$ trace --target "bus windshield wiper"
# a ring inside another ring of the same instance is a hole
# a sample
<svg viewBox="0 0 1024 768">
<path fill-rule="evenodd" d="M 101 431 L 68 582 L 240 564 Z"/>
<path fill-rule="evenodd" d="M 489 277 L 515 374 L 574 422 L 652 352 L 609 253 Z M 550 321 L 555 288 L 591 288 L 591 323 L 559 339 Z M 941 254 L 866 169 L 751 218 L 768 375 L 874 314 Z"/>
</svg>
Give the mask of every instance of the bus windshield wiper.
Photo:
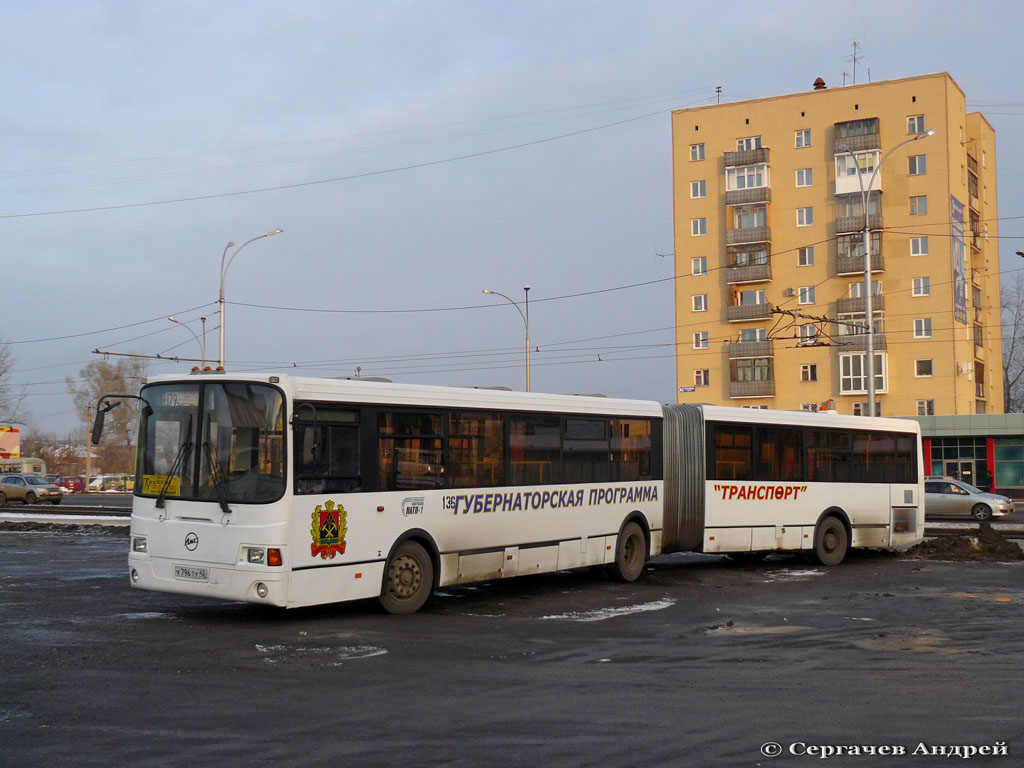
<svg viewBox="0 0 1024 768">
<path fill-rule="evenodd" d="M 203 448 L 208 458 L 210 477 L 216 491 L 221 510 L 225 513 L 231 513 L 232 511 L 228 504 L 228 498 L 227 479 L 222 466 L 216 454 L 215 448 L 208 440 L 203 443 Z"/>
<path fill-rule="evenodd" d="M 156 508 L 164 509 L 165 500 L 171 484 L 172 479 L 177 475 L 185 458 L 191 451 L 191 439 L 192 421 L 190 417 L 186 434 L 185 439 L 180 446 L 174 461 L 158 496 L 155 503 Z"/>
</svg>

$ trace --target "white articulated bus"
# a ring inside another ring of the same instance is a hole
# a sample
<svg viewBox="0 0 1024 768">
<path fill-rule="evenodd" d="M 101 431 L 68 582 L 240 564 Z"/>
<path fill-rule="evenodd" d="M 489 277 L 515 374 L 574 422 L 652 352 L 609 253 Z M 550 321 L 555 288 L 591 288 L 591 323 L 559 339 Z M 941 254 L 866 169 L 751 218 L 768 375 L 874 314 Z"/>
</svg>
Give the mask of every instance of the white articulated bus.
<svg viewBox="0 0 1024 768">
<path fill-rule="evenodd" d="M 435 587 L 579 567 L 604 566 L 619 579 L 631 582 L 641 574 L 648 557 L 679 550 L 730 553 L 806 550 L 824 564 L 838 564 L 850 546 L 908 546 L 921 541 L 923 506 L 919 426 L 911 421 L 702 406 L 663 406 L 655 402 L 256 374 L 207 374 L 184 377 L 156 376 L 143 388 L 129 560 L 130 583 L 139 588 L 290 607 L 374 597 L 391 613 L 415 612 Z"/>
</svg>

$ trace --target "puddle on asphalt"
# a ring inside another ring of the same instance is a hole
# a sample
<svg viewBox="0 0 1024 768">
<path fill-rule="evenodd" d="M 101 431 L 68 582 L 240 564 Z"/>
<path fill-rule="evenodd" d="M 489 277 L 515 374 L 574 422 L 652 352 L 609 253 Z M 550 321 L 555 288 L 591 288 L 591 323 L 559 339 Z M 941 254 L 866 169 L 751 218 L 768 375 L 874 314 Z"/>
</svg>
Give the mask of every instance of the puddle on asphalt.
<svg viewBox="0 0 1024 768">
<path fill-rule="evenodd" d="M 808 626 L 787 624 L 779 625 L 755 625 L 730 622 L 722 625 L 715 624 L 704 629 L 705 633 L 709 635 L 761 636 L 768 635 L 781 635 L 795 633 L 812 629 Z"/>
<path fill-rule="evenodd" d="M 867 638 L 852 640 L 853 645 L 866 650 L 885 651 L 901 651 L 934 653 L 942 655 L 980 654 L 980 648 L 949 647 L 950 639 L 940 631 L 928 629 L 899 629 L 879 633 Z"/>
<path fill-rule="evenodd" d="M 674 605 L 675 600 L 661 600 L 648 603 L 612 608 L 605 608 L 582 612 L 571 612 L 562 614 L 543 616 L 541 620 L 563 620 L 579 622 L 592 622 L 605 620 L 633 614 L 666 609 Z"/>
<path fill-rule="evenodd" d="M 281 644 L 271 645 L 255 644 L 255 648 L 263 657 L 263 662 L 272 664 L 279 663 L 296 657 L 309 658 L 322 658 L 321 666 L 333 667 L 342 665 L 346 662 L 384 655 L 388 653 L 387 649 L 369 645 L 312 647 L 306 646 L 289 646 Z"/>
</svg>

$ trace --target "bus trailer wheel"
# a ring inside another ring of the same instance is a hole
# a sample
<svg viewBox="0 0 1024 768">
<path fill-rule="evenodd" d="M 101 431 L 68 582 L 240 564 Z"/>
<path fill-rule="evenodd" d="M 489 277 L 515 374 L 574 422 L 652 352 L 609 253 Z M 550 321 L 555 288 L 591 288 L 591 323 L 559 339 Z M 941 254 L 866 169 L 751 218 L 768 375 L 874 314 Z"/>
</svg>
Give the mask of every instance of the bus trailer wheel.
<svg viewBox="0 0 1024 768">
<path fill-rule="evenodd" d="M 829 566 L 837 565 L 842 562 L 847 552 L 849 542 L 846 528 L 838 518 L 830 516 L 822 520 L 815 532 L 814 547 L 814 558 L 818 564 Z"/>
<path fill-rule="evenodd" d="M 647 557 L 647 550 L 646 539 L 640 526 L 634 522 L 630 522 L 622 530 L 617 540 L 615 561 L 610 572 L 617 580 L 628 583 L 635 581 L 642 573 Z"/>
<path fill-rule="evenodd" d="M 433 565 L 427 552 L 419 543 L 409 540 L 399 545 L 387 563 L 382 590 L 379 601 L 385 611 L 392 614 L 409 614 L 418 611 L 427 600 L 432 590 L 433 580 Z"/>
</svg>

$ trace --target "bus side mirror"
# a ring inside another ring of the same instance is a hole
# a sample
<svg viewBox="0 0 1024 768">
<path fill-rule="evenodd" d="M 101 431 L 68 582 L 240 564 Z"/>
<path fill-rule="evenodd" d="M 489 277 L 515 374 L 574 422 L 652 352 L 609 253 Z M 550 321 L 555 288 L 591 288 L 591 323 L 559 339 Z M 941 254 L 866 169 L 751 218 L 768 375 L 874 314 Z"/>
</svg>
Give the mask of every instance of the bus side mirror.
<svg viewBox="0 0 1024 768">
<path fill-rule="evenodd" d="M 99 445 L 103 429 L 105 417 L 106 413 L 121 404 L 119 400 L 115 402 L 98 406 L 96 415 L 91 435 L 91 443 L 95 446 Z"/>
</svg>

